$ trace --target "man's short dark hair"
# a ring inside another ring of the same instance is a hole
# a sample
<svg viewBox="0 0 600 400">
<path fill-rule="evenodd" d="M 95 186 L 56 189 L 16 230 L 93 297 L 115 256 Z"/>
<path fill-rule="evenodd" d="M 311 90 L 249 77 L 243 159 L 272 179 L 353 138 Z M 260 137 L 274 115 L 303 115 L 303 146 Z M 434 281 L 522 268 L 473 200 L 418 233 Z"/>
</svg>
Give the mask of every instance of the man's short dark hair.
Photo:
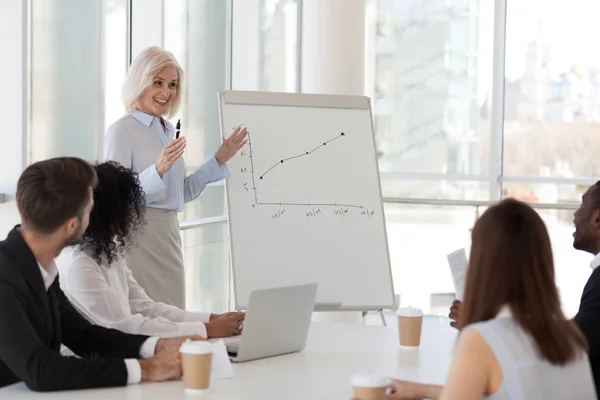
<svg viewBox="0 0 600 400">
<path fill-rule="evenodd" d="M 589 187 L 587 192 L 588 202 L 588 203 L 592 206 L 588 208 L 588 212 L 590 213 L 596 210 L 600 209 L 600 181 L 598 181 L 593 185 Z"/>
<path fill-rule="evenodd" d="M 75 217 L 81 217 L 84 209 L 91 197 L 91 190 L 97 186 L 97 177 L 94 168 L 87 162 L 79 158 L 67 157 L 50 159 L 32 164 L 22 173 L 17 184 L 16 201 L 22 220 L 23 225 L 38 232 L 46 234 L 53 232 L 69 219 Z"/>
</svg>

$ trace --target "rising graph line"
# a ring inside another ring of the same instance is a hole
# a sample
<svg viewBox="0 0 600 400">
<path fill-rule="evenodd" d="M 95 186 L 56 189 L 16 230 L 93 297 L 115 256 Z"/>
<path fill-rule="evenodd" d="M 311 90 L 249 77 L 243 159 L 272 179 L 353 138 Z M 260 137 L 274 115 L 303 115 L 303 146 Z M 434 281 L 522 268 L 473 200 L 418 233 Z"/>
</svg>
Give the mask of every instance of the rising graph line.
<svg viewBox="0 0 600 400">
<path fill-rule="evenodd" d="M 315 148 L 310 151 L 307 151 L 301 154 L 283 159 L 278 162 L 271 167 L 264 173 L 258 178 L 263 181 L 263 177 L 276 167 L 281 165 L 285 162 L 290 160 L 299 158 L 307 156 L 311 154 L 320 148 L 325 146 L 329 143 L 340 138 L 345 136 L 344 132 L 341 133 L 341 134 L 327 141 Z"/>
<path fill-rule="evenodd" d="M 253 159 L 252 141 L 250 132 L 248 130 L 248 137 L 249 155 L 251 163 L 252 189 L 254 193 L 255 201 L 255 205 L 267 205 L 290 206 L 306 206 L 310 207 L 315 206 L 317 207 L 322 206 L 353 208 L 366 209 L 361 205 L 354 205 L 335 203 L 294 203 L 272 202 L 262 202 L 258 201 L 257 190 L 255 179 Z M 346 134 L 342 132 L 341 134 L 325 142 L 309 152 L 283 160 L 279 163 L 269 169 L 268 172 L 276 166 L 281 164 L 283 161 L 308 155 L 330 142 L 340 138 Z M 267 173 L 265 172 L 260 179 Z"/>
</svg>

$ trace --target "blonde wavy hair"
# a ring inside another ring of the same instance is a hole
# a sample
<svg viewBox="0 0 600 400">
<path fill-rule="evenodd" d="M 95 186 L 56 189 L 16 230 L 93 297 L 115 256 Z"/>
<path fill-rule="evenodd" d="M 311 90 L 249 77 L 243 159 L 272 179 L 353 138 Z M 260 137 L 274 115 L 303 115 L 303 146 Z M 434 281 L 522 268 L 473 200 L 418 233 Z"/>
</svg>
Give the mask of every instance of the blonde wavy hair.
<svg viewBox="0 0 600 400">
<path fill-rule="evenodd" d="M 165 67 L 172 67 L 176 69 L 178 78 L 175 97 L 171 99 L 170 106 L 165 115 L 167 118 L 177 113 L 181 102 L 183 79 L 183 70 L 175 58 L 172 53 L 159 47 L 154 46 L 145 49 L 139 53 L 129 68 L 122 90 L 122 100 L 128 112 L 140 110 L 140 100 L 145 91 L 151 87 L 157 74 Z"/>
</svg>

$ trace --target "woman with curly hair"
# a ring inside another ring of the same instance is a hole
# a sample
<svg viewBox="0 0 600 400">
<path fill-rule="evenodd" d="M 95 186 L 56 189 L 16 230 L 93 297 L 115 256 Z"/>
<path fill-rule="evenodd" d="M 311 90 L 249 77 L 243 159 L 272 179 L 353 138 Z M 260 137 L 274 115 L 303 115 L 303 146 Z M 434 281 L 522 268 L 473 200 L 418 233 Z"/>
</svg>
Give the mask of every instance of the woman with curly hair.
<svg viewBox="0 0 600 400">
<path fill-rule="evenodd" d="M 125 332 L 163 337 L 173 337 L 196 334 L 206 337 L 223 337 L 239 334 L 244 313 L 211 314 L 186 311 L 170 305 L 153 301 L 135 279 L 125 262 L 125 254 L 144 226 L 145 195 L 140 185 L 137 174 L 115 162 L 107 162 L 95 166 L 98 178 L 98 185 L 94 192 L 94 207 L 90 215 L 89 225 L 80 243 L 64 250 L 55 261 L 60 273 L 60 285 L 72 304 L 92 323 Z"/>
</svg>

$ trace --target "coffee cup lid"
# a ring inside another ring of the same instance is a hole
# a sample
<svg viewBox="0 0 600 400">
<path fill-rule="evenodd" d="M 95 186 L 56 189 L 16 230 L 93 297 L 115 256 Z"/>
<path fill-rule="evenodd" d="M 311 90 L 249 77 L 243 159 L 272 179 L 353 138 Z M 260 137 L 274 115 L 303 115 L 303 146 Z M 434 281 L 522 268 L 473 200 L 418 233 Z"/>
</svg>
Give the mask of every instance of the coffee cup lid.
<svg viewBox="0 0 600 400">
<path fill-rule="evenodd" d="M 391 383 L 390 379 L 386 377 L 369 372 L 358 372 L 353 375 L 351 379 L 351 385 L 355 387 L 376 387 L 376 388 L 389 386 Z"/>
<path fill-rule="evenodd" d="M 423 316 L 423 312 L 420 308 L 416 308 L 409 307 L 405 308 L 399 308 L 397 311 L 397 316 L 410 317 L 418 317 Z"/>
<path fill-rule="evenodd" d="M 181 345 L 180 350 L 181 353 L 192 354 L 208 354 L 212 353 L 213 347 L 212 343 L 205 341 L 192 341 L 188 339 Z"/>
</svg>

